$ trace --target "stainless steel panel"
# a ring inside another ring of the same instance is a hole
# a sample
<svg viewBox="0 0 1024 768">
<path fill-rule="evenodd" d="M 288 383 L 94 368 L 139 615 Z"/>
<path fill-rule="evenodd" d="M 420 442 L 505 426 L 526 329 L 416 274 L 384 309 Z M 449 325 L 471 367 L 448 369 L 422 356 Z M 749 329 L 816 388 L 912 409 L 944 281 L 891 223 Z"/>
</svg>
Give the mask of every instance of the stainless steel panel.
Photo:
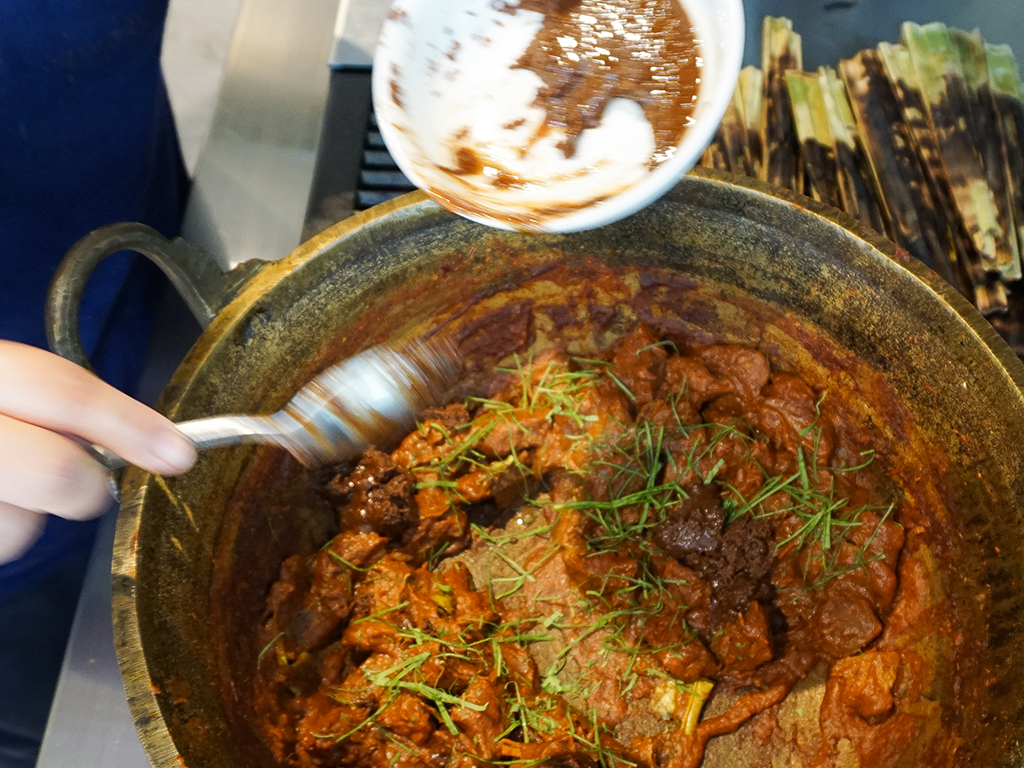
<svg viewBox="0 0 1024 768">
<path fill-rule="evenodd" d="M 299 244 L 313 172 L 329 77 L 327 62 L 330 54 L 338 0 L 246 0 L 241 10 L 209 136 L 198 161 L 194 186 L 183 225 L 183 235 L 213 253 L 225 268 L 252 258 L 279 260 Z"/>
<path fill-rule="evenodd" d="M 340 0 L 335 30 L 335 40 L 330 61 L 331 66 L 337 68 L 360 67 L 369 67 L 372 63 L 373 53 L 382 23 L 385 19 L 390 6 L 389 0 Z"/>
</svg>

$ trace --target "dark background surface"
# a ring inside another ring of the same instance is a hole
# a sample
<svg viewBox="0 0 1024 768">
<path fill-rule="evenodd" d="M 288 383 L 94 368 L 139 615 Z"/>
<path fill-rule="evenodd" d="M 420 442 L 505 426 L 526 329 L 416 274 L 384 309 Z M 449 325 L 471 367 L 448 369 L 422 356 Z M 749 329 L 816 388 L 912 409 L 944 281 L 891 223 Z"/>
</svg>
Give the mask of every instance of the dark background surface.
<svg viewBox="0 0 1024 768">
<path fill-rule="evenodd" d="M 795 31 L 801 34 L 805 69 L 812 70 L 824 65 L 835 65 L 840 58 L 848 57 L 865 48 L 874 47 L 881 41 L 897 42 L 902 22 L 911 21 L 922 24 L 937 21 L 969 31 L 978 28 L 988 42 L 1011 45 L 1020 60 L 1024 53 L 1024 0 L 744 0 L 746 19 L 746 64 L 760 64 L 760 42 L 761 20 L 767 15 L 788 17 L 793 20 Z"/>
</svg>

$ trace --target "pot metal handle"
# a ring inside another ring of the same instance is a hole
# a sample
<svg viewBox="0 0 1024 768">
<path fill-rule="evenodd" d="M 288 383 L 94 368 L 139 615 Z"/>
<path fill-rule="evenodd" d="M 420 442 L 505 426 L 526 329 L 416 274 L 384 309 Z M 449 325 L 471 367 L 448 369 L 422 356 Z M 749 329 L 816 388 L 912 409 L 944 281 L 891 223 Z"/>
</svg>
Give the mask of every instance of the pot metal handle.
<svg viewBox="0 0 1024 768">
<path fill-rule="evenodd" d="M 78 315 L 85 287 L 91 273 L 101 261 L 119 251 L 130 250 L 144 255 L 156 264 L 167 276 L 204 330 L 216 314 L 266 262 L 257 260 L 246 261 L 225 274 L 212 256 L 200 248 L 180 238 L 169 240 L 150 227 L 137 223 L 121 223 L 102 227 L 88 234 L 72 246 L 60 264 L 50 285 L 45 310 L 46 329 L 49 345 L 52 351 L 92 371 L 79 337 Z"/>
</svg>

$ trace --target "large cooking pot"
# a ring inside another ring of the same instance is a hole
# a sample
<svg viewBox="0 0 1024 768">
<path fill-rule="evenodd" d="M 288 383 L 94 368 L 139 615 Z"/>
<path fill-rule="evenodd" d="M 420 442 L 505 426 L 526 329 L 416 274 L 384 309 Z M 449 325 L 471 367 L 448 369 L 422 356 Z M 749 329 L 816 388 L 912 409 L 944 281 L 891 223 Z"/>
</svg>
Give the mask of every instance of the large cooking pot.
<svg viewBox="0 0 1024 768">
<path fill-rule="evenodd" d="M 976 648 L 960 690 L 937 688 L 943 718 L 962 720 L 958 762 L 964 765 L 1024 765 L 1024 590 L 1024 367 L 973 308 L 928 269 L 835 211 L 745 181 L 699 171 L 646 210 L 611 227 L 572 235 L 540 236 L 495 231 L 452 216 L 416 193 L 343 221 L 275 263 L 248 264 L 225 277 L 188 244 L 167 241 L 135 225 L 119 225 L 90 235 L 70 253 L 51 294 L 49 321 L 55 350 L 83 363 L 73 319 L 85 275 L 103 255 L 131 247 L 156 259 L 182 288 L 205 330 L 164 391 L 159 407 L 177 421 L 217 413 L 274 411 L 317 370 L 368 345 L 446 325 L 473 352 L 473 327 L 523 327 L 526 310 L 569 305 L 569 310 L 536 311 L 529 333 L 538 338 L 598 310 L 613 324 L 627 325 L 636 315 L 698 340 L 723 340 L 761 346 L 779 367 L 796 369 L 815 386 L 837 388 L 867 411 L 891 444 L 949 460 L 941 485 L 948 497 L 957 562 L 941 576 L 951 606 Z M 199 768 L 273 765 L 247 714 L 261 605 L 284 554 L 308 545 L 322 529 L 321 507 L 307 474 L 275 448 L 236 448 L 206 452 L 188 475 L 168 480 L 131 467 L 123 476 L 113 566 L 113 604 L 116 646 L 128 700 L 143 745 L 154 766 Z M 604 293 L 598 276 L 605 269 L 624 277 L 632 296 Z"/>
</svg>

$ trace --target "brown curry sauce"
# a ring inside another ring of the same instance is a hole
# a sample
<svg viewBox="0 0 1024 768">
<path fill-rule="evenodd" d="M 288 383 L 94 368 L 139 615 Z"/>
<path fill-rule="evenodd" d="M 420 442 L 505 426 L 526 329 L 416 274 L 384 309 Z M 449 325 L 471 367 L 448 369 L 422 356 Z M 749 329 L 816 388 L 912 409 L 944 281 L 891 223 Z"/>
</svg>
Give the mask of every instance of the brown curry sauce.
<svg viewBox="0 0 1024 768">
<path fill-rule="evenodd" d="M 936 663 L 907 639 L 925 633 L 956 633 L 931 584 L 924 501 L 898 493 L 868 432 L 852 423 L 839 403 L 792 374 L 776 370 L 758 350 L 730 344 L 698 345 L 681 353 L 641 323 L 619 338 L 599 360 L 577 360 L 557 347 L 493 376 L 487 396 L 425 414 L 423 425 L 389 454 L 371 449 L 355 467 L 341 468 L 322 490 L 337 514 L 340 532 L 315 553 L 289 556 L 269 593 L 260 638 L 255 706 L 265 740 L 282 766 L 636 765 L 682 768 L 700 765 L 710 740 L 751 722 L 753 749 L 768 758 L 785 747 L 799 765 L 835 765 L 852 756 L 862 765 L 890 766 L 936 722 L 930 702 Z M 794 739 L 784 721 L 787 698 L 801 679 L 826 675 L 816 735 Z"/>
<path fill-rule="evenodd" d="M 535 73 L 543 83 L 534 103 L 545 111 L 545 127 L 560 127 L 566 134 L 559 146 L 567 158 L 573 156 L 582 131 L 598 126 L 609 102 L 618 97 L 639 103 L 654 134 L 654 151 L 649 162 L 652 168 L 670 157 L 684 133 L 696 105 L 700 81 L 700 54 L 695 32 L 679 0 L 524 0 L 515 8 L 544 14 L 543 26 L 515 66 Z"/>
</svg>

